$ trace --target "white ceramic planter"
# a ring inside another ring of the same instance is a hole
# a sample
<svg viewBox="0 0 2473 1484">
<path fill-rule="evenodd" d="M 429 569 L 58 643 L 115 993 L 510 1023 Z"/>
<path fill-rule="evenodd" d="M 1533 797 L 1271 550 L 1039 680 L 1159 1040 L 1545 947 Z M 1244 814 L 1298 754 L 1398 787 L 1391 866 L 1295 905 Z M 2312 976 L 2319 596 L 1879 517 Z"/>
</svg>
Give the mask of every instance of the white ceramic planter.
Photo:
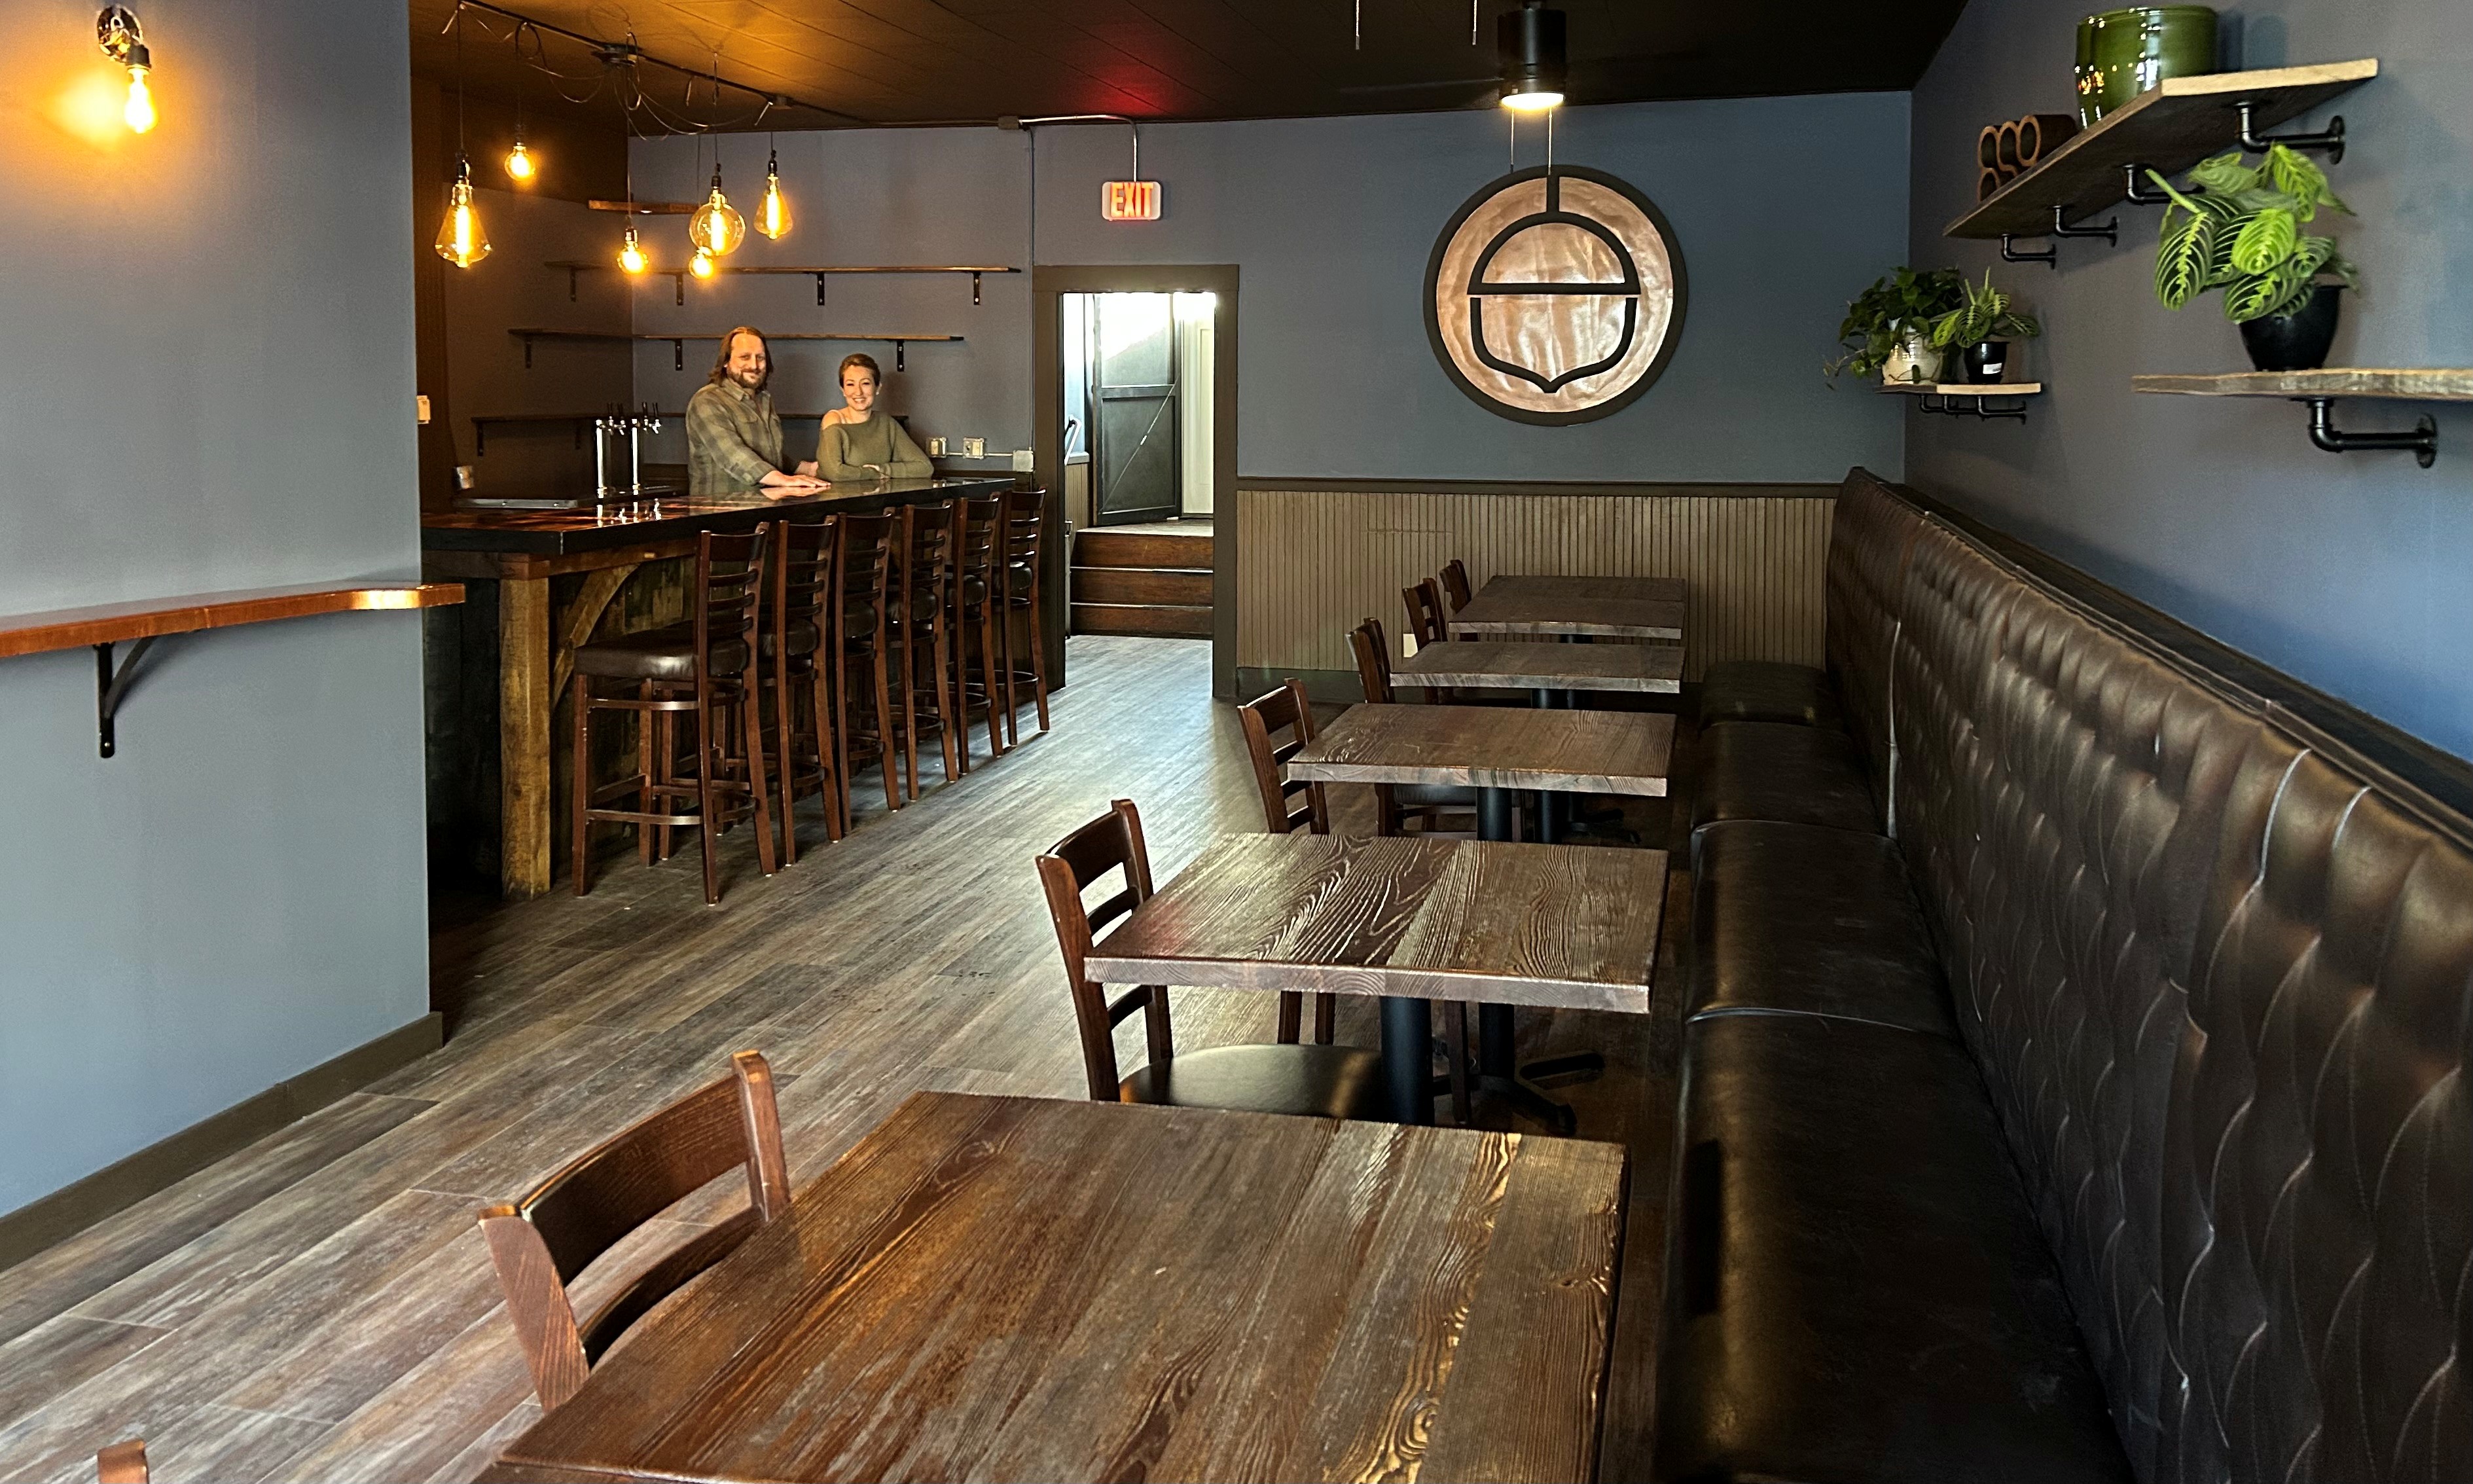
<svg viewBox="0 0 2473 1484">
<path fill-rule="evenodd" d="M 1944 353 L 1920 334 L 1908 336 L 1889 354 L 1883 366 L 1883 377 L 1885 384 L 1935 384 L 1939 379 Z"/>
</svg>

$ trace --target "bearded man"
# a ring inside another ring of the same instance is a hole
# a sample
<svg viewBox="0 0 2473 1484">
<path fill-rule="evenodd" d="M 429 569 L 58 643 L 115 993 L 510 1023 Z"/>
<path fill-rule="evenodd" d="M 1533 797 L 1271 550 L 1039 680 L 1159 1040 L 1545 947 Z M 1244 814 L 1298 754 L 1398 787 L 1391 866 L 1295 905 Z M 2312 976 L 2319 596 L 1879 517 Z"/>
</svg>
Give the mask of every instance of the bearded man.
<svg viewBox="0 0 2473 1484">
<path fill-rule="evenodd" d="M 684 415 L 689 445 L 689 494 L 701 497 L 757 490 L 772 498 L 828 489 L 828 482 L 816 476 L 817 464 L 806 460 L 786 472 L 781 462 L 783 433 L 767 386 L 770 371 L 769 351 L 762 333 L 751 326 L 736 326 L 724 335 L 708 385 L 691 395 Z"/>
</svg>

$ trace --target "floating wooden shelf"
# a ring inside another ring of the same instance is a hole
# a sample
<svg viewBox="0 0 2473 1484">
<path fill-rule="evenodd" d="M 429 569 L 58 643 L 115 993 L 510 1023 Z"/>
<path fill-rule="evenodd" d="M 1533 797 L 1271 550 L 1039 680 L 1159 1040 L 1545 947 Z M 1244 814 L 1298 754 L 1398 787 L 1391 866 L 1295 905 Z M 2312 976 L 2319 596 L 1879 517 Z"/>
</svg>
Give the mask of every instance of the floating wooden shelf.
<svg viewBox="0 0 2473 1484">
<path fill-rule="evenodd" d="M 2125 200 L 2130 171 L 2151 168 L 2169 176 L 2239 143 L 2237 103 L 2250 102 L 2252 127 L 2266 129 L 2308 111 L 2377 76 L 2379 62 L 2369 59 L 2335 63 L 2169 79 L 2070 139 L 1945 228 L 1945 236 L 1978 239 L 2048 235 L 2058 207 L 2065 220 L 2076 221 Z"/>
<path fill-rule="evenodd" d="M 690 341 L 719 341 L 720 333 L 633 333 L 572 331 L 516 326 L 507 331 L 524 342 L 524 369 L 532 369 L 532 347 L 536 341 L 608 342 L 669 342 L 674 346 L 674 370 L 684 370 L 684 343 Z M 832 341 L 890 344 L 896 347 L 897 370 L 906 369 L 906 343 L 961 343 L 965 336 L 941 334 L 859 334 L 833 332 L 770 332 L 764 337 L 770 341 Z"/>
<path fill-rule="evenodd" d="M 599 211 L 644 215 L 690 215 L 700 207 L 700 203 L 636 201 L 633 202 L 592 199 L 588 201 L 588 208 Z"/>
<path fill-rule="evenodd" d="M 2271 397 L 2302 401 L 2310 408 L 2309 436 L 2316 446 L 2330 452 L 2394 450 L 2413 452 L 2421 468 L 2434 465 L 2438 442 L 2436 419 L 2424 415 L 2413 429 L 2371 432 L 2339 430 L 2333 425 L 2332 404 L 2338 398 L 2416 401 L 2473 401 L 2473 369 L 2389 369 L 2339 368 L 2298 371 L 2207 374 L 2140 374 L 2132 377 L 2134 392 L 2224 397 Z"/>
<path fill-rule="evenodd" d="M 998 265 L 925 265 L 904 266 L 862 265 L 817 266 L 745 265 L 714 265 L 713 273 L 723 275 L 811 275 L 817 278 L 817 302 L 825 303 L 825 279 L 834 275 L 942 275 L 964 274 L 971 275 L 973 305 L 982 302 L 981 276 L 988 274 L 1019 274 L 1021 269 Z M 569 273 L 571 302 L 577 299 L 579 275 L 584 272 L 621 272 L 616 263 L 576 260 L 548 260 L 543 266 Z M 684 286 L 691 271 L 684 267 L 643 270 L 645 275 L 663 275 L 673 277 L 676 301 L 684 305 Z"/>
<path fill-rule="evenodd" d="M 1980 397 L 1996 396 L 2019 396 L 2039 394 L 2044 388 L 2041 382 L 2021 382 L 2017 383 L 1911 383 L 1885 384 L 1882 390 L 1887 393 L 1931 395 Z"/>
</svg>

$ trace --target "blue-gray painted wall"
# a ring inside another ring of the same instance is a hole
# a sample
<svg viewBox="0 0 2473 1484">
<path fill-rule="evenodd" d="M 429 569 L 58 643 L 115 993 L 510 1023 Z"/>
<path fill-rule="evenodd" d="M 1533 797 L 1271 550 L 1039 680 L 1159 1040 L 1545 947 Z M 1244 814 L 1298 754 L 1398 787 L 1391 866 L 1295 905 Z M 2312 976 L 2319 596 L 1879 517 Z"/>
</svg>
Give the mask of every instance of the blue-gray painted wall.
<svg viewBox="0 0 2473 1484">
<path fill-rule="evenodd" d="M 1025 262 L 1029 251 L 1030 149 L 1037 149 L 1037 262 L 1055 264 L 1234 263 L 1241 269 L 1239 473 L 1252 476 L 1574 480 L 1833 481 L 1857 462 L 1894 474 L 1903 460 L 1898 409 L 1862 389 L 1829 391 L 1817 372 L 1849 290 L 1905 251 L 1908 105 L 1901 93 L 1568 108 L 1556 128 L 1556 158 L 1612 171 L 1645 191 L 1674 225 L 1691 277 L 1681 347 L 1660 383 L 1623 413 L 1572 429 L 1536 428 L 1487 414 L 1451 385 L 1429 351 L 1421 315 L 1422 275 L 1434 238 L 1463 200 L 1509 166 L 1507 120 L 1501 110 L 1144 127 L 1141 173 L 1165 182 L 1164 219 L 1150 225 L 1101 222 L 1100 182 L 1129 171 L 1129 132 L 1121 126 L 1058 126 L 1024 134 L 992 129 L 782 134 L 781 170 L 801 215 L 794 236 L 778 245 L 754 238 L 741 260 L 780 262 Z M 1028 286 L 1025 276 L 987 279 L 985 305 L 970 306 L 966 281 L 836 278 L 820 312 L 810 279 L 740 276 L 688 289 L 688 307 L 676 309 L 666 278 L 637 290 L 637 329 L 711 328 L 745 319 L 772 328 L 967 332 L 966 347 L 912 347 L 910 375 L 892 384 L 893 401 L 920 433 L 988 437 L 992 449 L 1027 446 L 1031 430 Z M 696 142 L 674 138 L 636 145 L 636 191 L 680 200 L 703 195 Z M 781 406 L 828 395 L 832 365 L 848 347 L 777 346 Z M 636 394 L 673 404 L 702 380 L 708 345 L 679 374 L 666 344 L 638 350 Z M 761 140 L 725 143 L 726 184 L 744 206 L 761 186 Z M 1522 129 L 1521 163 L 1543 159 L 1543 131 Z"/>
<path fill-rule="evenodd" d="M 18 612 L 252 586 L 417 576 L 407 35 L 401 10 L 277 0 L 245 6 L 165 0 L 143 7 L 162 123 L 143 139 L 107 131 L 93 141 L 61 124 L 63 102 L 99 85 L 108 118 L 120 82 L 94 45 L 93 6 L 0 0 L 18 109 L 0 142 L 0 192 L 20 226 L 1 284 L 0 611 Z M 115 759 L 96 756 L 94 659 L 86 650 L 0 660 L 0 755 L 9 778 L 11 839 L 0 871 L 0 1212 L 16 1208 L 427 1012 L 420 622 L 402 613 L 334 615 L 161 640 L 129 696 Z"/>
<path fill-rule="evenodd" d="M 1955 263 L 2022 291 L 2047 325 L 2029 366 L 2048 386 L 2024 427 L 1909 416 L 1908 478 L 2270 663 L 2460 754 L 2473 748 L 2473 409 L 2358 401 L 2339 403 L 2340 426 L 2400 427 L 2436 411 L 2443 448 L 2431 471 L 2399 453 L 2326 455 L 2306 441 L 2304 409 L 2292 403 L 2134 395 L 2133 372 L 2247 371 L 2237 330 L 2222 320 L 2217 295 L 2175 314 L 2155 303 L 2150 287 L 2157 208 L 2122 206 L 2123 245 L 2063 242 L 2058 270 L 1999 263 L 1997 245 L 1944 239 L 1941 228 L 1971 203 L 1976 130 L 2004 116 L 2071 108 L 2072 36 L 2081 7 L 2042 0 L 1974 0 L 1914 94 L 1911 256 L 1919 264 Z M 2351 147 L 2330 176 L 2360 220 L 2335 219 L 2344 251 L 2363 267 L 2365 292 L 2348 299 L 2331 364 L 2380 367 L 2473 366 L 2473 7 L 2461 0 L 2393 0 L 2378 5 L 2270 0 L 2228 13 L 2227 62 L 2253 68 L 2377 57 L 2381 77 L 2290 128 L 2346 117 Z"/>
</svg>

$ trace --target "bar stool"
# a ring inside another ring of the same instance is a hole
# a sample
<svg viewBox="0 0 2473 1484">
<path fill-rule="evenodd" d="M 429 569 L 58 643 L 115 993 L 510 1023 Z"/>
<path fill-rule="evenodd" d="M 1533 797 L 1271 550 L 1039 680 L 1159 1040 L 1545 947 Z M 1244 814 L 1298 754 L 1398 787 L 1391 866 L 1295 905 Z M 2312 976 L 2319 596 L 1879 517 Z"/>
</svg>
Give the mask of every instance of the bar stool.
<svg viewBox="0 0 2473 1484">
<path fill-rule="evenodd" d="M 786 520 L 778 526 L 777 552 L 761 644 L 775 701 L 775 757 L 779 766 L 783 864 L 797 862 L 796 807 L 798 800 L 813 792 L 823 802 L 828 842 L 838 842 L 847 831 L 846 798 L 836 762 L 834 669 L 824 652 L 828 624 L 825 615 L 834 588 L 840 516 L 828 515 L 817 519 Z"/>
<path fill-rule="evenodd" d="M 1018 745 L 1015 688 L 1019 682 L 1032 686 L 1040 732 L 1050 728 L 1041 602 L 1045 491 L 1015 491 L 1004 494 L 1003 580 L 1005 614 L 1001 622 L 1004 650 L 1003 675 L 1005 726 L 1009 744 Z M 1025 615 L 1029 664 L 1020 665 L 1015 658 L 1016 615 Z"/>
<path fill-rule="evenodd" d="M 670 826 L 699 826 L 706 903 L 719 903 L 716 836 L 737 817 L 730 801 L 744 796 L 757 826 L 759 865 L 766 875 L 777 871 L 757 691 L 758 615 L 770 525 L 747 535 L 700 535 L 689 622 L 583 645 L 575 651 L 573 688 L 573 865 L 576 895 L 589 891 L 588 826 L 595 820 L 635 824 L 646 861 L 656 854 L 648 827 L 661 828 L 660 858 L 667 858 Z M 638 774 L 594 789 L 589 784 L 589 723 L 594 711 L 631 710 L 639 716 Z M 672 719 L 682 712 L 695 717 L 695 763 L 691 779 L 677 776 Z M 595 679 L 636 682 L 635 697 L 594 696 Z M 733 712 L 743 735 L 744 756 L 732 754 L 729 742 Z M 629 794 L 636 796 L 633 810 L 601 806 Z M 677 810 L 675 802 L 692 798 L 697 803 L 692 813 Z"/>
<path fill-rule="evenodd" d="M 1004 610 L 1000 587 L 999 562 L 1004 531 L 1004 505 L 998 497 L 962 500 L 955 518 L 955 538 L 949 585 L 962 762 L 968 768 L 969 718 L 974 704 L 982 707 L 988 730 L 991 758 L 1003 755 L 1006 748 L 997 715 L 999 646 L 997 627 Z M 973 681 L 970 667 L 971 644 L 975 630 L 978 646 L 978 676 Z"/>
<path fill-rule="evenodd" d="M 951 782 L 960 773 L 952 724 L 957 713 L 953 702 L 947 591 L 954 536 L 955 502 L 948 501 L 903 509 L 895 597 L 888 607 L 896 659 L 892 669 L 900 683 L 900 719 L 908 798 L 919 799 L 918 739 L 924 729 L 941 741 L 945 781 Z"/>
<path fill-rule="evenodd" d="M 901 807 L 894 753 L 895 733 L 889 688 L 887 609 L 896 556 L 897 516 L 887 514 L 840 515 L 836 561 L 835 642 L 838 763 L 845 817 L 848 821 L 852 769 L 871 760 L 880 763 L 888 811 Z M 854 696 L 869 702 L 868 726 L 861 727 L 855 715 Z"/>
</svg>

